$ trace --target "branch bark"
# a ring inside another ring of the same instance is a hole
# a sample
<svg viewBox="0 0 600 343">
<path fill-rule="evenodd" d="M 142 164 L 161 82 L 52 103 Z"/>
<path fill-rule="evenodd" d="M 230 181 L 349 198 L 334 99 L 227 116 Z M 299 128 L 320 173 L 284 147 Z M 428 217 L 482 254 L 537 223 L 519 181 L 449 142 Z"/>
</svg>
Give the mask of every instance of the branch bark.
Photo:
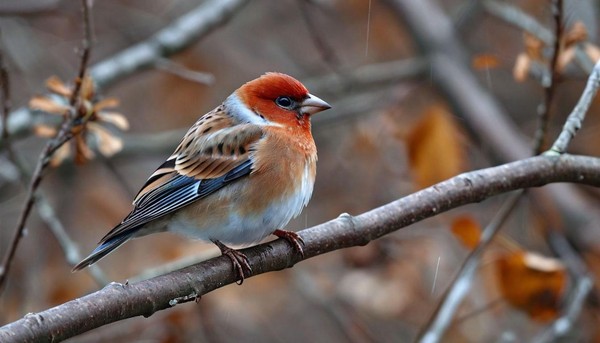
<svg viewBox="0 0 600 343">
<path fill-rule="evenodd" d="M 569 182 L 600 186 L 600 158 L 569 155 L 557 156 L 537 156 L 495 167 L 465 173 L 355 217 L 345 214 L 336 219 L 299 232 L 305 243 L 305 259 L 347 247 L 365 245 L 371 241 L 421 220 L 469 203 L 479 202 L 496 195 L 527 187 L 537 187 L 556 182 Z M 204 262 L 147 280 L 125 285 L 113 283 L 99 291 L 39 313 L 27 315 L 22 319 L 0 328 L 0 342 L 59 341 L 119 320 L 142 315 L 147 317 L 157 311 L 169 308 L 181 303 L 194 300 L 216 289 L 236 281 L 236 276 L 227 257 L 220 256 Z M 302 260 L 284 240 L 277 240 L 243 250 L 249 259 L 254 275 L 287 268 Z"/>
</svg>

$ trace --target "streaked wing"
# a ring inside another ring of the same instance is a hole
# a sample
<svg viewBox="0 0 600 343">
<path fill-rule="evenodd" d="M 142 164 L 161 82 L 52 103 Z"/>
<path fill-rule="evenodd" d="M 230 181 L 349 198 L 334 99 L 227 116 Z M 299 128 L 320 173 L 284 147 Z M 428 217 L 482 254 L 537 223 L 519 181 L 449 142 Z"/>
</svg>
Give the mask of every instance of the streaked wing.
<svg viewBox="0 0 600 343">
<path fill-rule="evenodd" d="M 101 239 L 100 243 L 105 242 L 119 235 L 138 229 L 143 225 L 151 221 L 173 212 L 213 193 L 235 180 L 250 174 L 252 169 L 252 161 L 248 159 L 221 177 L 203 180 L 199 180 L 173 172 L 173 176 L 170 180 L 153 190 L 147 193 L 141 200 L 142 200 L 124 220 Z"/>
<path fill-rule="evenodd" d="M 261 127 L 253 124 L 242 124 L 236 123 L 224 113 L 221 106 L 202 117 L 190 128 L 173 154 L 155 172 L 141 189 L 133 203 L 137 205 L 148 191 L 160 186 L 171 178 L 170 172 L 175 171 L 179 174 L 191 177 L 200 180 L 216 178 L 224 175 L 249 158 L 251 146 L 263 136 L 263 131 Z"/>
<path fill-rule="evenodd" d="M 168 160 L 159 167 L 147 181 L 134 200 L 134 209 L 125 219 L 105 236 L 100 242 L 104 242 L 124 233 L 134 230 L 151 221 L 173 212 L 193 202 L 203 198 L 217 191 L 233 181 L 250 174 L 253 166 L 250 156 L 253 144 L 262 137 L 263 133 L 261 127 L 251 124 L 240 124 L 236 125 L 218 109 L 204 115 L 187 133 L 178 147 Z"/>
</svg>

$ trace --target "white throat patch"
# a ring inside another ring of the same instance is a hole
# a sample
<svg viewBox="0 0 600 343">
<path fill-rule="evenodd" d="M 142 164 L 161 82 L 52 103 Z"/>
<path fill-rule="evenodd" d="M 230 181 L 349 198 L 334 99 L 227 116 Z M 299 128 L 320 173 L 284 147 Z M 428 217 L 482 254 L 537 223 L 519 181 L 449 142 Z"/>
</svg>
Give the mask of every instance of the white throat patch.
<svg viewBox="0 0 600 343">
<path fill-rule="evenodd" d="M 244 104 L 240 100 L 236 93 L 233 93 L 225 100 L 224 105 L 230 114 L 231 115 L 242 122 L 247 123 L 258 125 L 272 125 L 274 124 L 254 112 L 250 109 Z"/>
</svg>

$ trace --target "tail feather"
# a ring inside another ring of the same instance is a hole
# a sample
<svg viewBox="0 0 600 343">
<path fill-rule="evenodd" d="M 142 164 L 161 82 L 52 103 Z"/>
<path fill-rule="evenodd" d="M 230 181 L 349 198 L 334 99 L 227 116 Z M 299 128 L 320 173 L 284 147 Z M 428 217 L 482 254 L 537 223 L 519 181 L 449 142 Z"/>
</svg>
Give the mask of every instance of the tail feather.
<svg viewBox="0 0 600 343">
<path fill-rule="evenodd" d="M 85 268 L 93 264 L 107 255 L 130 239 L 133 235 L 130 233 L 126 233 L 121 235 L 118 235 L 104 242 L 100 245 L 87 257 L 73 267 L 72 272 L 75 272 Z"/>
</svg>

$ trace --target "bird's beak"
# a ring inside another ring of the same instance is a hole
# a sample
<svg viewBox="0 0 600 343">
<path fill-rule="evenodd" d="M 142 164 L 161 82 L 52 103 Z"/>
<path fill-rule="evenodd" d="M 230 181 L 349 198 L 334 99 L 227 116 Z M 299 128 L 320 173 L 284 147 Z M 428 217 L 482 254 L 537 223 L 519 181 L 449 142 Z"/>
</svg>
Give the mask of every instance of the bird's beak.
<svg viewBox="0 0 600 343">
<path fill-rule="evenodd" d="M 308 94 L 308 97 L 300 103 L 300 112 L 304 114 L 312 115 L 314 114 L 332 108 L 329 104 L 323 100 L 311 94 Z"/>
</svg>

